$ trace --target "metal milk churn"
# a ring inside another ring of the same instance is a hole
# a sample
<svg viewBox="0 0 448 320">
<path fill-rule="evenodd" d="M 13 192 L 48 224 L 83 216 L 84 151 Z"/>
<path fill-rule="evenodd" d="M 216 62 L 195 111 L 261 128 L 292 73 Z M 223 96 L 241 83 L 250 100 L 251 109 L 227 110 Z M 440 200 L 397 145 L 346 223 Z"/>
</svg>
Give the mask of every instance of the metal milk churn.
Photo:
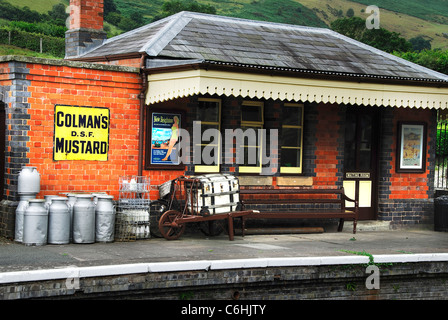
<svg viewBox="0 0 448 320">
<path fill-rule="evenodd" d="M 108 195 L 105 193 L 92 193 L 93 201 L 96 207 L 98 200 L 98 196 L 104 195 Z"/>
<path fill-rule="evenodd" d="M 73 208 L 76 201 L 76 194 L 72 193 L 68 193 L 67 196 L 68 199 L 67 204 L 69 206 L 70 218 L 70 234 L 69 238 L 71 243 L 73 240 Z"/>
<path fill-rule="evenodd" d="M 52 201 L 52 199 L 59 197 L 56 195 L 45 195 L 44 197 L 44 201 L 45 199 L 44 205 L 47 210 L 48 211 Z"/>
<path fill-rule="evenodd" d="M 104 194 L 100 194 L 102 195 L 97 195 L 97 201 L 95 210 L 96 218 L 96 232 L 95 237 L 97 242 L 113 242 L 114 238 L 115 224 L 115 207 L 113 203 L 113 196 Z"/>
<path fill-rule="evenodd" d="M 47 243 L 48 229 L 48 213 L 44 206 L 44 199 L 30 199 L 24 213 L 23 230 L 23 243 L 26 245 L 44 245 Z"/>
<path fill-rule="evenodd" d="M 20 196 L 20 200 L 18 206 L 16 210 L 15 225 L 15 241 L 20 242 L 24 241 L 23 240 L 23 222 L 25 210 L 28 205 L 28 200 L 36 198 L 34 197 L 36 196 L 32 194 L 28 195 L 25 194 Z"/>
<path fill-rule="evenodd" d="M 40 191 L 40 175 L 36 168 L 36 167 L 27 166 L 23 166 L 19 174 L 18 179 L 18 194 L 38 194 Z"/>
<path fill-rule="evenodd" d="M 35 198 L 40 191 L 40 175 L 36 169 L 36 167 L 31 167 L 23 166 L 18 176 L 18 194 L 20 195 L 20 199 L 17 209 L 16 207 L 15 228 L 15 239 L 18 243 L 23 241 L 23 222 L 25 209 L 28 204 L 28 200 Z"/>
<path fill-rule="evenodd" d="M 95 243 L 95 206 L 92 200 L 92 196 L 89 194 L 81 194 L 76 196 L 76 201 L 73 208 L 73 243 Z"/>
<path fill-rule="evenodd" d="M 48 244 L 68 244 L 70 237 L 70 212 L 69 207 L 67 204 L 67 198 L 63 197 L 52 198 L 49 208 L 48 229 Z"/>
</svg>

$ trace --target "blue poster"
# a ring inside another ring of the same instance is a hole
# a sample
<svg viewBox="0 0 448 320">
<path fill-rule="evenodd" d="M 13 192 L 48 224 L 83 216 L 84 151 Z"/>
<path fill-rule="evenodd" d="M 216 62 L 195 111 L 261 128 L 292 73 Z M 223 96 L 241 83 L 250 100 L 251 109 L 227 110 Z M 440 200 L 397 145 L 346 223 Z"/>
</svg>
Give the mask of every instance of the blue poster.
<svg viewBox="0 0 448 320">
<path fill-rule="evenodd" d="M 179 163 L 178 151 L 179 129 L 181 126 L 181 114 L 163 113 L 159 113 L 153 112 L 152 117 L 151 151 L 151 164 L 178 165 Z"/>
</svg>

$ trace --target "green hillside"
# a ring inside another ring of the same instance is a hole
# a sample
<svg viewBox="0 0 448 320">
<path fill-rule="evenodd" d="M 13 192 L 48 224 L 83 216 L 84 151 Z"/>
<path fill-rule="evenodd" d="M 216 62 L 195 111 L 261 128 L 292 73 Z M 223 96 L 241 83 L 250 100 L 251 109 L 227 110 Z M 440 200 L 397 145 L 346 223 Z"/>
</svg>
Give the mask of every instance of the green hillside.
<svg viewBox="0 0 448 320">
<path fill-rule="evenodd" d="M 301 4 L 299 1 L 291 0 L 223 0 L 218 1 L 196 0 L 201 4 L 205 4 L 215 7 L 218 15 L 230 16 L 249 19 L 267 21 L 322 27 L 326 27 L 326 24 L 318 18 L 314 11 Z M 147 21 L 151 21 L 157 16 L 162 13 L 163 0 L 135 0 L 131 1 L 123 0 L 114 0 L 117 7 L 123 15 L 129 15 L 136 11 L 141 12 Z"/>
<path fill-rule="evenodd" d="M 353 15 L 365 19 L 369 16 L 365 11 L 368 5 L 373 3 L 369 0 L 227 0 L 105 0 L 106 11 L 105 29 L 109 37 L 151 22 L 163 16 L 163 5 L 170 2 L 173 8 L 180 4 L 189 4 L 195 6 L 209 6 L 216 14 L 257 20 L 320 27 L 329 27 L 333 21 Z M 380 7 L 381 28 L 397 33 L 407 40 L 418 37 L 430 41 L 432 48 L 448 49 L 448 0 L 378 0 L 374 3 Z M 0 5 L 7 4 L 23 9 L 27 16 L 34 14 L 45 16 L 58 4 L 62 4 L 67 7 L 70 0 L 0 0 Z M 0 14 L 0 26 L 9 24 L 9 20 L 23 20 L 24 15 L 7 13 L 4 9 Z M 60 23 L 65 24 L 65 19 L 60 19 Z"/>
<path fill-rule="evenodd" d="M 441 23 L 448 24 L 448 0 L 426 0 L 422 1 L 398 0 L 375 0 L 374 4 L 381 8 L 391 11 L 402 13 L 425 20 Z M 353 2 L 357 2 L 365 5 L 365 7 L 374 3 L 370 0 L 353 0 Z"/>
<path fill-rule="evenodd" d="M 379 6 L 380 10 L 380 26 L 390 31 L 398 33 L 408 40 L 420 36 L 431 41 L 432 48 L 437 48 L 448 49 L 448 21 L 443 17 L 448 15 L 448 6 L 440 6 L 440 3 L 447 3 L 447 0 L 429 0 L 428 2 L 417 0 L 388 0 L 384 1 L 388 6 Z M 352 9 L 355 16 L 365 19 L 370 15 L 365 12 L 367 5 L 360 1 L 370 4 L 374 2 L 363 0 L 356 0 L 352 1 L 344 0 L 298 0 L 304 5 L 316 12 L 319 18 L 329 25 L 335 20 L 340 18 L 341 13 L 346 16 L 347 10 Z M 440 13 L 437 17 L 433 16 L 434 11 L 433 7 L 429 5 L 425 8 L 421 9 L 417 15 L 415 7 L 423 3 L 427 3 L 431 4 L 433 2 L 437 4 L 437 8 Z M 395 3 L 407 4 L 409 6 L 391 7 Z M 443 22 L 435 22 L 436 18 Z M 408 14 L 406 8 L 410 8 Z"/>
<path fill-rule="evenodd" d="M 69 4 L 69 0 L 4 0 L 4 2 L 7 2 L 15 6 L 20 7 L 28 7 L 32 10 L 34 10 L 40 13 L 45 13 L 51 10 L 53 6 L 59 3 L 63 3 L 67 5 Z"/>
<path fill-rule="evenodd" d="M 338 18 L 346 16 L 347 10 L 352 7 L 356 16 L 367 17 L 362 11 L 369 5 L 374 4 L 369 0 L 240 0 L 195 0 L 200 4 L 210 5 L 215 8 L 217 14 L 251 19 L 303 25 L 324 27 L 329 26 L 332 21 Z M 443 42 L 448 42 L 448 0 L 378 0 L 373 3 L 381 8 L 382 27 L 401 34 L 408 39 L 418 35 L 422 35 L 433 41 L 433 47 L 444 47 Z M 165 0 L 112 0 L 122 16 L 130 17 L 134 13 L 141 14 L 144 18 L 143 22 L 148 23 L 162 13 L 162 6 Z M 41 13 L 48 12 L 55 4 L 62 3 L 67 6 L 70 0 L 0 0 L 21 7 L 28 7 Z M 185 3 L 193 0 L 180 0 Z"/>
</svg>

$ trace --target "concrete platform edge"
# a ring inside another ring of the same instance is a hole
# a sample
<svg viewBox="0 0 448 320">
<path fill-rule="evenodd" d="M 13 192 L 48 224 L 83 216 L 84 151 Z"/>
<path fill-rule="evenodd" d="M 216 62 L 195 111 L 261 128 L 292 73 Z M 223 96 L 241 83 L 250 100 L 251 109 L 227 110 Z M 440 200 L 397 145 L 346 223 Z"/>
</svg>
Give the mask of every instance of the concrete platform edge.
<svg viewBox="0 0 448 320">
<path fill-rule="evenodd" d="M 0 273 L 0 284 L 48 280 L 79 278 L 145 273 L 174 272 L 201 270 L 218 270 L 233 269 L 256 268 L 306 266 L 333 265 L 365 264 L 369 263 L 369 256 L 327 256 L 325 257 L 298 257 L 276 258 L 237 259 L 219 260 L 204 260 L 148 263 L 122 264 L 100 266 L 82 267 L 71 266 L 64 268 L 35 270 L 6 272 Z M 386 255 L 373 255 L 374 263 L 401 263 L 424 262 L 435 262 L 448 261 L 448 253 L 432 253 L 428 254 L 408 254 Z"/>
</svg>

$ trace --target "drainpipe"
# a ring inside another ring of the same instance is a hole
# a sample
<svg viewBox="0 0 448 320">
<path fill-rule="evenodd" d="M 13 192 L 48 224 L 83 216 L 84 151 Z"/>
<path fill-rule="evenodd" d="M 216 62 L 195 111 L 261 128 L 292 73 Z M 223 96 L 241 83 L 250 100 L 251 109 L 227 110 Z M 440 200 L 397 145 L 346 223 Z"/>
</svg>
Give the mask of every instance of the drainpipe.
<svg viewBox="0 0 448 320">
<path fill-rule="evenodd" d="M 140 114 L 139 137 L 139 141 L 138 164 L 138 176 L 143 176 L 143 150 L 144 130 L 144 126 L 145 120 L 144 122 L 145 108 L 145 101 L 146 93 L 148 85 L 146 73 L 144 72 L 145 62 L 145 55 L 142 54 L 140 64 L 140 74 L 142 82 L 141 91 L 139 95 L 140 103 Z"/>
</svg>

